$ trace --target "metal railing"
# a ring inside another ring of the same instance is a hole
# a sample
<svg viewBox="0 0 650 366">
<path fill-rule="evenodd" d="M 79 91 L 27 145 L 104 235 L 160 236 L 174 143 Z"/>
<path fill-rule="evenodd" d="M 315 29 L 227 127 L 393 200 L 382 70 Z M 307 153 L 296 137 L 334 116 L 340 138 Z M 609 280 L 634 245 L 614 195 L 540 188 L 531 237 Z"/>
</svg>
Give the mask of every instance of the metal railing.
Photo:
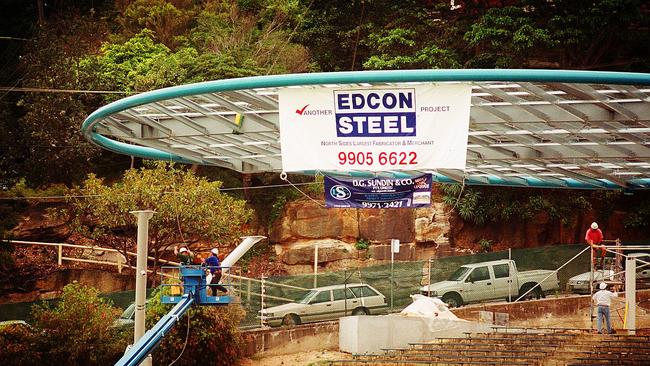
<svg viewBox="0 0 650 366">
<path fill-rule="evenodd" d="M 2 240 L 10 244 L 48 246 L 57 248 L 57 265 L 61 266 L 63 261 L 80 262 L 113 266 L 117 267 L 118 273 L 122 273 L 123 267 L 132 268 L 136 268 L 128 263 L 120 250 L 116 249 L 96 246 L 89 246 L 64 243 L 55 243 L 31 241 L 13 240 Z M 263 296 L 267 298 L 288 302 L 294 301 L 293 299 L 265 294 L 258 293 L 253 290 L 253 283 L 263 284 L 261 280 L 234 274 L 228 271 L 223 274 L 224 281 L 238 280 L 240 284 L 238 291 L 240 296 L 245 295 L 249 302 L 252 296 L 259 297 Z M 104 260 L 97 260 L 65 256 L 63 252 L 63 248 L 72 248 L 97 251 L 113 252 L 118 254 L 116 261 Z M 272 282 L 267 280 L 263 280 L 264 286 L 277 287 L 303 291 L 308 291 L 309 289 L 301 287 Z M 158 259 L 158 262 L 169 265 L 180 266 L 180 262 L 171 261 L 163 259 Z M 127 251 L 126 254 L 132 257 L 137 257 L 137 253 Z M 246 284 L 246 291 L 242 290 L 244 281 Z M 148 260 L 155 260 L 154 257 L 148 256 Z M 147 273 L 154 273 L 149 268 Z M 167 277 L 174 278 L 173 276 L 166 274 Z"/>
</svg>

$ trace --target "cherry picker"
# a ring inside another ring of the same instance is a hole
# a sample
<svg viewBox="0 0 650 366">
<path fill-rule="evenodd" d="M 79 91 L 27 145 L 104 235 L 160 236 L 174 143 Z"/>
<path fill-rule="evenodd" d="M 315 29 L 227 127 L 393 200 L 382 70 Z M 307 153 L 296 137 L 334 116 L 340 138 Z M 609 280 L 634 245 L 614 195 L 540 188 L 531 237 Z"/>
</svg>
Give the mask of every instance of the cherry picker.
<svg viewBox="0 0 650 366">
<path fill-rule="evenodd" d="M 182 295 L 161 295 L 161 302 L 167 304 L 177 304 L 164 316 L 133 345 L 114 366 L 139 366 L 146 358 L 160 343 L 163 339 L 192 305 L 201 305 L 222 306 L 230 304 L 232 300 L 232 296 L 209 296 L 207 291 L 208 287 L 206 279 L 206 267 L 198 265 L 180 266 L 183 291 Z M 227 256 L 221 264 L 224 273 L 257 242 L 265 237 L 259 236 L 249 236 Z"/>
</svg>

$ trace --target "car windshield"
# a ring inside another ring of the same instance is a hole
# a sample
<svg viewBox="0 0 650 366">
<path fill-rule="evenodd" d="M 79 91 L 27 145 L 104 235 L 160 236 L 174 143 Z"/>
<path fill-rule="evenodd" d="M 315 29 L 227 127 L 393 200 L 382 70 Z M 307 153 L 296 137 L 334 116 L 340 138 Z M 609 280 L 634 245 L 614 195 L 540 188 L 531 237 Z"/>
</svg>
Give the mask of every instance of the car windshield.
<svg viewBox="0 0 650 366">
<path fill-rule="evenodd" d="M 308 293 L 298 300 L 295 302 L 302 304 L 308 304 L 310 300 L 318 291 L 319 290 L 310 290 Z"/>
<path fill-rule="evenodd" d="M 461 266 L 450 276 L 448 280 L 451 281 L 458 281 L 462 279 L 470 270 L 472 268 L 467 267 L 463 267 Z"/>
</svg>

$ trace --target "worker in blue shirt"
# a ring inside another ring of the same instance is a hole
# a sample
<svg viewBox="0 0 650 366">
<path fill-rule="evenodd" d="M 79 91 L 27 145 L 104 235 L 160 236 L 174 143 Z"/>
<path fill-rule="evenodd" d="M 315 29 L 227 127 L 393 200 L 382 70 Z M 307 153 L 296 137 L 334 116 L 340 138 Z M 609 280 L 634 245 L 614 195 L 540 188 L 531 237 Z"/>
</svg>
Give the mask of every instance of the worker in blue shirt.
<svg viewBox="0 0 650 366">
<path fill-rule="evenodd" d="M 219 284 L 222 275 L 222 271 L 220 266 L 220 262 L 218 258 L 218 248 L 214 248 L 211 250 L 211 254 L 205 261 L 205 263 L 208 267 L 212 276 L 210 283 L 210 287 L 213 296 L 217 296 L 217 290 L 227 293 L 228 291 L 225 287 Z"/>
</svg>

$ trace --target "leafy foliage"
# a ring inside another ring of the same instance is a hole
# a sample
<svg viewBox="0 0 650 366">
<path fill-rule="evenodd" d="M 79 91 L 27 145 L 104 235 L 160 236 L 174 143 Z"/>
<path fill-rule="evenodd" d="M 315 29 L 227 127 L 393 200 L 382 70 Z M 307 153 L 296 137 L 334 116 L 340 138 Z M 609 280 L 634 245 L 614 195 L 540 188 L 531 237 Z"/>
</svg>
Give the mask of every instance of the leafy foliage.
<svg viewBox="0 0 650 366">
<path fill-rule="evenodd" d="M 548 31 L 535 23 L 535 19 L 523 8 L 519 7 L 491 8 L 482 16 L 479 22 L 472 24 L 470 29 L 463 37 L 473 46 L 480 45 L 481 52 L 495 55 L 496 62 L 494 66 L 503 68 L 519 66 L 526 57 L 529 51 L 537 47 L 554 46 Z"/>
<path fill-rule="evenodd" d="M 641 229 L 646 228 L 650 226 L 650 195 L 639 193 L 635 193 L 635 197 L 630 198 L 628 215 L 624 224 L 626 228 L 636 228 Z"/>
<path fill-rule="evenodd" d="M 483 252 L 489 252 L 491 249 L 493 242 L 494 241 L 487 239 L 483 238 L 479 240 L 479 246 Z"/>
<path fill-rule="evenodd" d="M 69 225 L 71 229 L 106 246 L 118 249 L 124 253 L 134 247 L 136 235 L 136 218 L 130 211 L 149 209 L 155 211 L 149 225 L 149 248 L 158 259 L 166 249 L 176 243 L 193 243 L 199 241 L 217 241 L 223 245 L 230 245 L 238 242 L 238 238 L 244 233 L 244 226 L 251 216 L 251 210 L 245 207 L 245 201 L 235 199 L 221 192 L 221 182 L 212 182 L 197 176 L 192 172 L 163 162 L 157 162 L 138 170 L 132 169 L 126 172 L 121 181 L 109 186 L 93 174 L 89 175 L 83 185 L 70 191 L 67 199 L 73 208 L 61 213 L 69 217 Z"/>
<path fill-rule="evenodd" d="M 154 359 L 158 363 L 167 365 L 181 355 L 176 364 L 181 365 L 194 365 L 198 364 L 215 365 L 231 365 L 236 364 L 243 354 L 243 343 L 242 338 L 237 327 L 244 316 L 244 310 L 237 303 L 232 305 L 215 307 L 206 306 L 194 307 L 181 318 L 173 329 L 167 334 L 153 354 Z M 173 305 L 160 304 L 160 287 L 152 295 L 147 311 L 147 329 L 151 328 L 162 316 L 166 315 Z"/>
<path fill-rule="evenodd" d="M 178 43 L 178 37 L 186 33 L 190 26 L 197 10 L 192 1 L 184 0 L 171 2 L 163 0 L 135 0 L 129 4 L 118 19 L 118 21 L 123 27 L 125 34 L 130 35 L 137 34 L 143 29 L 149 29 L 155 34 L 158 41 L 172 48 Z"/>
<path fill-rule="evenodd" d="M 281 194 L 276 196 L 275 200 L 272 206 L 271 205 L 271 210 L 269 216 L 269 225 L 271 225 L 279 218 L 286 203 L 299 197 L 299 193 L 294 190 L 286 190 Z"/>
<path fill-rule="evenodd" d="M 477 46 L 475 56 L 468 64 L 473 65 L 484 63 L 488 60 L 492 63 L 491 67 L 515 67 L 526 66 L 532 58 L 539 58 L 544 54 L 557 56 L 555 58 L 546 56 L 562 68 L 597 68 L 612 62 L 619 53 L 629 53 L 640 38 L 648 38 L 640 34 L 640 28 L 649 22 L 642 16 L 640 0 L 606 0 L 596 1 L 589 4 L 569 1 L 526 0 L 515 6 L 488 9 L 470 28 L 464 36 L 471 46 Z M 629 59 L 630 64 L 638 61 Z"/>
<path fill-rule="evenodd" d="M 79 132 L 79 127 L 88 113 L 98 107 L 101 99 L 91 95 L 64 93 L 41 92 L 24 94 L 17 104 L 22 110 L 20 135 L 15 137 L 26 146 L 27 151 L 24 162 L 20 166 L 20 170 L 30 183 L 37 185 L 50 182 L 72 182 L 83 177 L 91 166 L 87 163 L 98 155 L 100 150 L 87 141 Z M 80 69 L 79 63 L 86 53 L 96 45 L 96 36 L 104 33 L 106 23 L 91 16 L 81 17 L 73 13 L 65 17 L 53 19 L 38 31 L 22 59 L 23 83 L 24 87 L 59 89 L 85 89 L 87 78 Z"/>
<path fill-rule="evenodd" d="M 636 63 L 642 66 L 644 61 L 628 55 L 637 53 L 640 45 L 648 42 L 648 32 L 643 30 L 650 24 L 650 20 L 642 9 L 644 1 L 638 0 L 599 0 L 586 5 L 581 3 L 564 0 L 555 4 L 537 0 L 530 3 L 538 10 L 539 17 L 544 21 L 555 44 L 560 46 L 562 51 L 561 66 L 567 68 L 599 68 L 619 63 L 627 69 Z"/>
<path fill-rule="evenodd" d="M 270 74 L 304 72 L 311 68 L 308 51 L 302 46 L 291 42 L 292 34 L 290 27 L 299 13 L 303 11 L 298 1 L 261 1 L 256 4 L 242 2 L 238 4 L 234 2 L 214 2 L 207 4 L 197 17 L 196 21 L 197 25 L 191 30 L 189 37 L 191 44 L 202 53 L 215 56 L 226 55 L 236 61 L 239 67 L 259 74 Z M 246 11 L 248 7 L 260 8 L 258 11 Z"/>
<path fill-rule="evenodd" d="M 363 250 L 368 249 L 370 245 L 370 241 L 364 238 L 358 238 L 355 244 L 355 248 L 358 250 Z"/>
<path fill-rule="evenodd" d="M 252 248 L 238 260 L 237 265 L 240 266 L 242 273 L 245 273 L 247 277 L 258 277 L 262 275 L 267 276 L 273 276 L 286 275 L 287 273 L 284 263 L 278 258 L 273 245 L 262 245 L 258 244 Z"/>
<path fill-rule="evenodd" d="M 382 25 L 376 24 L 361 43 L 369 47 L 370 53 L 363 65 L 365 69 L 408 69 L 461 68 L 461 60 L 458 51 L 453 48 L 455 41 L 453 35 L 457 30 L 454 19 L 445 17 L 449 11 L 448 7 L 443 3 L 432 7 L 425 7 L 415 1 L 390 5 L 393 14 L 397 14 L 397 17 L 388 17 L 382 20 L 386 22 Z"/>
<path fill-rule="evenodd" d="M 443 202 L 456 209 L 460 217 L 464 220 L 479 225 L 483 225 L 489 222 L 508 222 L 512 220 L 527 220 L 532 218 L 540 212 L 545 212 L 552 218 L 566 224 L 572 213 L 578 210 L 583 211 L 592 208 L 591 202 L 599 197 L 593 197 L 594 193 L 586 194 L 562 191 L 555 191 L 551 194 L 541 194 L 536 191 L 519 188 L 515 189 L 503 188 L 494 189 L 486 188 L 473 188 L 463 187 L 457 184 L 448 185 L 443 183 L 440 187 L 443 194 Z"/>
<path fill-rule="evenodd" d="M 32 316 L 34 320 L 35 340 L 35 350 L 47 356 L 47 363 L 51 364 L 72 365 L 101 365 L 112 364 L 122 355 L 127 343 L 126 337 L 117 330 L 111 327 L 115 318 L 119 315 L 119 310 L 113 307 L 109 301 L 98 296 L 98 290 L 75 283 L 64 286 L 62 297 L 55 306 L 45 302 L 34 306 L 32 310 Z"/>
<path fill-rule="evenodd" d="M 119 44 L 105 43 L 100 50 L 100 55 L 84 58 L 79 64 L 87 73 L 95 73 L 96 81 L 96 87 L 101 88 L 121 90 L 129 92 L 148 90 L 139 86 L 143 84 L 148 85 L 147 81 L 157 75 L 166 74 L 171 77 L 163 78 L 158 81 L 160 87 L 171 85 L 175 82 L 182 81 L 183 76 L 165 67 L 171 64 L 177 64 L 178 55 L 172 55 L 168 47 L 153 40 L 153 32 L 145 29 L 123 43 Z"/>
<path fill-rule="evenodd" d="M 120 15 L 119 20 L 124 32 L 115 35 L 103 44 L 98 55 L 88 55 L 80 64 L 89 75 L 95 73 L 96 87 L 134 92 L 144 91 L 181 84 L 209 80 L 242 77 L 266 73 L 304 72 L 309 69 L 309 56 L 304 47 L 291 43 L 287 29 L 289 17 L 287 13 L 294 10 L 290 4 L 297 6 L 295 2 L 285 2 L 290 6 L 278 6 L 284 2 L 271 2 L 263 5 L 264 10 L 259 14 L 241 11 L 236 3 L 214 1 L 199 5 L 190 1 L 138 0 L 128 5 Z"/>
<path fill-rule="evenodd" d="M 357 1 L 341 2 L 333 0 L 313 3 L 305 14 L 298 39 L 312 50 L 319 50 L 313 56 L 321 68 L 326 71 L 355 70 L 361 65 L 367 69 L 443 68 L 470 67 L 474 68 L 521 67 L 538 64 L 562 68 L 596 68 L 622 65 L 626 68 L 634 67 L 648 69 L 647 52 L 639 51 L 642 44 L 648 42 L 648 33 L 643 31 L 650 21 L 644 15 L 642 2 L 638 0 L 600 0 L 588 4 L 572 1 L 527 0 L 518 2 L 463 2 L 462 6 L 452 9 L 448 3 L 412 1 Z M 620 59 L 621 55 L 634 55 L 639 56 Z"/>
<path fill-rule="evenodd" d="M 30 326 L 22 324 L 13 324 L 0 327 L 0 349 L 3 349 L 0 353 L 0 364 L 8 366 L 15 366 L 36 365 L 41 364 L 43 355 L 42 352 L 34 347 L 37 341 L 37 335 Z"/>
</svg>

